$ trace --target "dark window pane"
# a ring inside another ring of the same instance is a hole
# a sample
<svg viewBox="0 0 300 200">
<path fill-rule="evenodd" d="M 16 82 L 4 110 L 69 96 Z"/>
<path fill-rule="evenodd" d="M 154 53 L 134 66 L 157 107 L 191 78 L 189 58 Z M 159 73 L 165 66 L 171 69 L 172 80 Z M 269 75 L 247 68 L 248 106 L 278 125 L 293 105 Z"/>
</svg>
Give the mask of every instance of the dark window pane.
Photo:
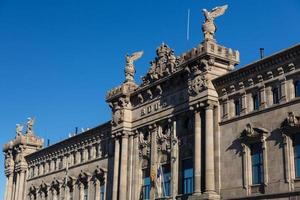
<svg viewBox="0 0 300 200">
<path fill-rule="evenodd" d="M 259 108 L 260 102 L 258 93 L 254 93 L 256 94 L 253 94 L 252 98 L 253 96 L 253 110 L 258 110 Z"/>
<path fill-rule="evenodd" d="M 150 176 L 149 178 L 150 174 L 149 169 L 144 169 L 143 172 L 143 184 L 142 189 L 143 195 L 143 199 L 146 200 L 150 199 L 150 186 L 151 188 L 150 181 Z"/>
<path fill-rule="evenodd" d="M 298 97 L 300 96 L 300 81 L 296 81 L 295 84 L 295 96 Z"/>
<path fill-rule="evenodd" d="M 235 106 L 235 115 L 238 116 L 240 115 L 241 109 L 241 105 L 240 100 L 237 100 L 234 102 Z"/>
<path fill-rule="evenodd" d="M 300 176 L 300 135 L 298 134 L 296 134 L 294 138 L 294 155 L 295 171 L 295 175 L 298 179 Z"/>
<path fill-rule="evenodd" d="M 193 163 L 192 159 L 187 159 L 182 161 L 182 190 L 182 194 L 189 194 L 193 192 Z"/>
<path fill-rule="evenodd" d="M 275 87 L 275 89 L 274 87 L 272 91 L 273 95 L 273 104 L 278 104 L 280 100 L 280 91 L 279 87 Z"/>
<path fill-rule="evenodd" d="M 252 184 L 259 184 L 263 182 L 263 160 L 262 151 L 262 147 L 260 143 L 252 145 L 251 145 L 250 149 L 251 149 L 252 174 Z"/>
</svg>

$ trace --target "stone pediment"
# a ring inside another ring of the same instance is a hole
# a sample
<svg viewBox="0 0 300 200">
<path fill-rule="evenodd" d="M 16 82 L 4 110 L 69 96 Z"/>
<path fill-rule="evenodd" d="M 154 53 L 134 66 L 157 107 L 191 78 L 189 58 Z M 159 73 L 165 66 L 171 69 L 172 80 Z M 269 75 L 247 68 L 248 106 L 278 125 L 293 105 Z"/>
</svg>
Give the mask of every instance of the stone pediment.
<svg viewBox="0 0 300 200">
<path fill-rule="evenodd" d="M 300 126 L 300 116 L 297 116 L 293 113 L 295 112 L 288 112 L 288 116 L 286 118 L 282 123 L 282 129 L 286 131 L 287 132 L 293 132 L 295 129 L 295 131 L 299 130 Z"/>
<path fill-rule="evenodd" d="M 162 45 L 156 49 L 156 58 L 152 61 L 149 63 L 151 64 L 150 68 L 147 73 L 142 79 L 143 81 L 143 85 L 148 84 L 164 77 L 170 75 L 178 70 L 178 66 L 180 62 L 179 58 L 175 56 L 174 51 L 166 44 L 162 43 Z"/>
<path fill-rule="evenodd" d="M 241 138 L 242 143 L 255 143 L 264 140 L 264 139 L 266 135 L 269 131 L 264 128 L 258 127 L 253 127 L 249 122 L 246 126 L 246 127 L 241 134 L 240 140 Z"/>
</svg>

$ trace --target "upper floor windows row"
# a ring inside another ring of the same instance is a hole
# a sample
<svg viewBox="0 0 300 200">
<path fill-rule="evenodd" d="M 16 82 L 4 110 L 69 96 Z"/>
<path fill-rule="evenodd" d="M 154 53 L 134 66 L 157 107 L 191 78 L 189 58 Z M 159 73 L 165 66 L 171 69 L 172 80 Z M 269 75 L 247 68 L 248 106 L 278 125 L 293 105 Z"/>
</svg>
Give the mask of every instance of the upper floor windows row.
<svg viewBox="0 0 300 200">
<path fill-rule="evenodd" d="M 234 95 L 230 96 L 225 100 L 222 101 L 222 113 L 223 119 L 227 119 L 231 117 L 237 116 L 262 109 L 291 100 L 294 98 L 300 97 L 300 80 L 295 81 L 291 80 L 286 81 L 273 82 L 273 84 L 255 88 L 250 89 L 242 93 L 238 93 Z"/>
<path fill-rule="evenodd" d="M 106 157 L 108 152 L 108 146 L 103 142 L 101 143 L 96 145 L 90 146 L 86 148 L 80 149 L 71 153 L 67 155 L 57 157 L 42 163 L 41 164 L 29 167 L 28 179 L 29 178 L 33 178 L 33 177 L 42 175 L 48 173 L 60 170 L 64 168 L 68 165 L 70 168 L 70 166 L 82 163 L 98 158 L 102 157 Z"/>
</svg>

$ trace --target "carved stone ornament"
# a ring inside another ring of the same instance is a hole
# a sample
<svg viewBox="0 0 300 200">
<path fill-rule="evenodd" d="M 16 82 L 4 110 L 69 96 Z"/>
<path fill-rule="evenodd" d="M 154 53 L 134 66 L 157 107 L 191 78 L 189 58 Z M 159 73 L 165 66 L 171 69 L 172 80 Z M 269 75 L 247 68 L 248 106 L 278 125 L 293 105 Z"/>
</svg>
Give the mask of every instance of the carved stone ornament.
<svg viewBox="0 0 300 200">
<path fill-rule="evenodd" d="M 140 157 L 149 158 L 150 154 L 150 144 L 151 144 L 150 140 L 150 136 L 145 137 L 145 135 L 142 131 L 140 134 L 139 132 L 139 155 Z"/>
<path fill-rule="evenodd" d="M 264 140 L 265 136 L 269 131 L 263 128 L 259 127 L 252 128 L 254 127 L 249 123 L 248 123 L 245 128 L 241 135 L 240 139 L 241 139 L 243 143 L 248 143 L 257 142 L 263 140 Z"/>
<path fill-rule="evenodd" d="M 297 116 L 293 113 L 295 112 L 288 112 L 288 116 L 286 118 L 283 122 L 281 127 L 282 127 L 283 131 L 284 129 L 286 133 L 295 133 L 299 131 L 300 125 L 300 116 Z"/>
<path fill-rule="evenodd" d="M 14 161 L 12 157 L 12 153 L 13 152 L 9 151 L 5 153 L 5 169 L 6 169 L 10 168 L 14 166 Z"/>
<path fill-rule="evenodd" d="M 147 74 L 142 78 L 144 84 L 147 84 L 154 81 L 159 79 L 159 78 L 167 76 L 173 73 L 178 70 L 177 67 L 180 62 L 180 59 L 176 57 L 173 50 L 167 45 L 163 43 L 156 51 L 157 57 L 151 63 L 151 65 L 149 70 Z"/>
<path fill-rule="evenodd" d="M 203 9 L 203 13 L 205 18 L 205 20 L 202 26 L 202 30 L 204 34 L 204 39 L 207 40 L 214 40 L 214 35 L 216 31 L 216 26 L 214 22 L 215 18 L 219 17 L 219 16 L 223 15 L 228 7 L 227 5 L 223 5 L 225 6 L 217 7 L 214 8 L 210 11 L 205 10 L 207 9 Z"/>
<path fill-rule="evenodd" d="M 21 136 L 22 134 L 23 126 L 19 124 L 16 124 L 16 136 Z"/>
<path fill-rule="evenodd" d="M 165 129 L 160 129 L 157 133 L 157 138 L 158 150 L 165 151 L 166 151 L 170 150 L 171 146 L 171 133 L 173 130 L 173 128 L 169 123 Z"/>
<path fill-rule="evenodd" d="M 192 79 L 188 81 L 188 93 L 191 95 L 196 95 L 200 94 L 203 90 L 207 89 L 207 80 L 204 75 L 198 75 L 192 78 Z"/>
<path fill-rule="evenodd" d="M 138 60 L 143 54 L 143 51 L 138 51 L 140 52 L 136 52 L 129 56 L 130 55 L 126 55 L 125 59 L 126 61 L 125 72 L 124 70 L 125 74 L 125 82 L 134 82 L 134 76 L 136 71 L 134 65 L 134 61 Z"/>
<path fill-rule="evenodd" d="M 33 126 L 35 122 L 35 118 L 28 118 L 27 124 L 27 128 L 26 133 L 28 135 L 33 135 L 34 134 L 33 130 Z"/>
</svg>

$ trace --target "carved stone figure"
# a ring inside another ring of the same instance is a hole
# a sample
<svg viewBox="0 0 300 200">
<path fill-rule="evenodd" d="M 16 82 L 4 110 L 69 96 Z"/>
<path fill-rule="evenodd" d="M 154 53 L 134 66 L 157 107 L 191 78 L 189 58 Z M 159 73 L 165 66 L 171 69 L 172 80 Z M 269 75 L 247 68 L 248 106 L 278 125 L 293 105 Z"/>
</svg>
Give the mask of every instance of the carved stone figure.
<svg viewBox="0 0 300 200">
<path fill-rule="evenodd" d="M 35 119 L 33 118 L 28 118 L 27 125 L 27 129 L 26 134 L 31 135 L 33 135 L 33 126 L 35 122 Z"/>
<path fill-rule="evenodd" d="M 223 15 L 228 7 L 227 5 L 223 5 L 225 6 L 217 7 L 214 8 L 210 11 L 205 10 L 207 9 L 203 9 L 203 13 L 204 13 L 205 20 L 202 26 L 202 32 L 203 30 L 205 40 L 214 40 L 214 35 L 216 31 L 216 26 L 214 22 L 215 18 L 219 17 L 219 16 Z"/>
<path fill-rule="evenodd" d="M 147 74 L 143 78 L 144 85 L 146 83 L 148 83 L 154 81 L 160 78 L 171 74 L 175 72 L 180 61 L 175 55 L 173 50 L 167 45 L 163 43 L 160 47 L 157 48 L 156 52 L 157 56 L 154 61 L 150 62 L 151 65 L 149 70 Z"/>
<path fill-rule="evenodd" d="M 138 60 L 143 54 L 143 51 L 139 51 L 134 53 L 130 56 L 127 54 L 125 58 L 126 59 L 125 76 L 125 82 L 133 82 L 134 80 L 135 70 L 136 72 L 134 65 L 134 61 Z"/>
<path fill-rule="evenodd" d="M 5 169 L 7 169 L 13 166 L 14 165 L 14 161 L 13 160 L 11 151 L 10 151 L 6 153 L 5 156 Z"/>
<path fill-rule="evenodd" d="M 17 136 L 21 136 L 22 134 L 23 126 L 19 124 L 16 124 L 16 134 Z"/>
</svg>

